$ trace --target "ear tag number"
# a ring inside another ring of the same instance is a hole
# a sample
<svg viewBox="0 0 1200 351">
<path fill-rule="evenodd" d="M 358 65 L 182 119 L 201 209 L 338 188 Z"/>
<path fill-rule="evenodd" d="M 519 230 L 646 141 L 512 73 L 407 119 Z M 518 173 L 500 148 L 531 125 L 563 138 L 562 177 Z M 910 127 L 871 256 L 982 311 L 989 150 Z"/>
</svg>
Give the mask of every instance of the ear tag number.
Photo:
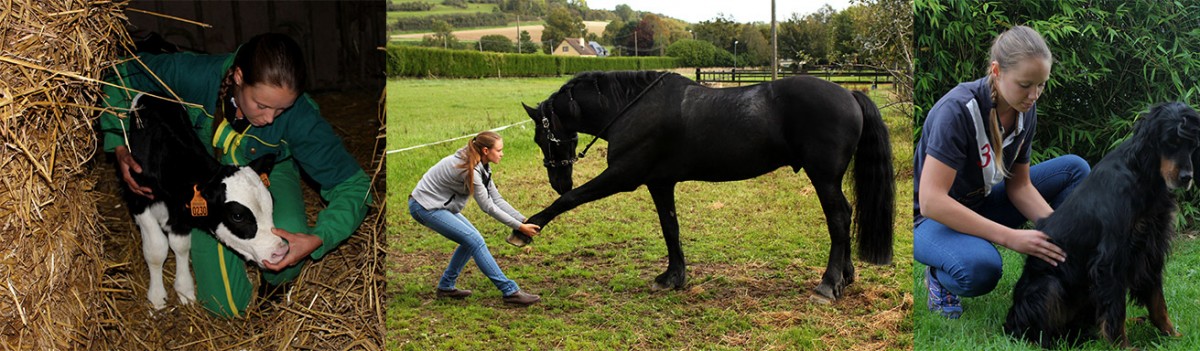
<svg viewBox="0 0 1200 351">
<path fill-rule="evenodd" d="M 201 217 L 208 216 L 207 202 L 205 200 L 201 195 L 198 189 L 198 185 L 193 185 L 194 195 L 190 203 L 187 207 L 191 210 L 191 215 L 194 217 Z"/>
</svg>

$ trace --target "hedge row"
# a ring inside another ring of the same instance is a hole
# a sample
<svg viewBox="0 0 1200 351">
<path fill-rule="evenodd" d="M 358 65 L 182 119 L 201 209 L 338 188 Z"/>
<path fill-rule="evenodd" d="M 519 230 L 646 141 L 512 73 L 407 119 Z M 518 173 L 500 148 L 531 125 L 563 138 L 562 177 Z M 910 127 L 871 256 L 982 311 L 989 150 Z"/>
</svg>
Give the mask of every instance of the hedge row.
<svg viewBox="0 0 1200 351">
<path fill-rule="evenodd" d="M 498 12 L 486 13 L 465 13 L 438 15 L 433 15 L 421 17 L 407 17 L 397 19 L 389 25 L 390 30 L 401 31 L 432 30 L 434 21 L 439 20 L 444 21 L 450 24 L 455 28 L 486 27 L 489 26 L 506 26 L 512 18 L 507 14 Z"/>
<path fill-rule="evenodd" d="M 668 69 L 678 67 L 678 59 L 666 57 L 610 57 L 604 58 L 557 56 L 530 54 L 509 54 L 407 46 L 389 45 L 387 49 L 387 76 L 392 77 L 431 77 L 454 78 L 511 77 L 548 76 L 568 75 L 586 71 L 641 70 Z"/>
</svg>

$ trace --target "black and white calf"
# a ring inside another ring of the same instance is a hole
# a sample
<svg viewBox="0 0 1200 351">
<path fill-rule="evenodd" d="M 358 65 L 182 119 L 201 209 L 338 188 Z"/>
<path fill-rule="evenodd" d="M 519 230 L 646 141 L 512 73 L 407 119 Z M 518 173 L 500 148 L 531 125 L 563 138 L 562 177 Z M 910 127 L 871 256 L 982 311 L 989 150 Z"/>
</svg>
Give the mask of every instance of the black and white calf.
<svg viewBox="0 0 1200 351">
<path fill-rule="evenodd" d="M 209 155 L 194 130 L 183 105 L 144 95 L 134 97 L 126 139 L 132 155 L 142 168 L 142 173 L 131 173 L 137 183 L 152 189 L 154 200 L 134 194 L 126 189 L 124 198 L 141 233 L 143 250 L 150 274 L 148 298 L 155 309 L 165 308 L 166 294 L 163 284 L 162 271 L 169 247 L 176 254 L 176 270 L 174 287 L 182 304 L 188 304 L 195 300 L 195 287 L 189 264 L 190 233 L 193 228 L 203 229 L 244 258 L 262 266 L 264 261 L 277 264 L 288 252 L 288 244 L 270 231 L 274 227 L 272 198 L 259 174 L 268 174 L 274 163 L 274 155 L 262 157 L 251 162 L 249 166 L 238 167 L 222 165 Z"/>
</svg>

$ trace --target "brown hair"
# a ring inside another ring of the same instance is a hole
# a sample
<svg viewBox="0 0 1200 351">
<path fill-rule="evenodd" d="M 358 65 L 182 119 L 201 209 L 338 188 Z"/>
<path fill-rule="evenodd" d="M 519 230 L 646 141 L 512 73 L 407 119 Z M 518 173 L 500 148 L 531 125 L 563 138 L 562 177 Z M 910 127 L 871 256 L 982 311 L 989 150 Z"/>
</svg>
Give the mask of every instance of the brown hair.
<svg viewBox="0 0 1200 351">
<path fill-rule="evenodd" d="M 244 85 L 253 85 L 264 83 L 293 90 L 297 94 L 303 93 L 306 89 L 307 71 L 299 44 L 286 35 L 278 33 L 266 33 L 252 37 L 248 41 L 238 48 L 231 66 L 227 71 L 221 85 L 218 96 L 219 100 L 226 100 L 230 95 L 235 84 L 233 77 L 236 69 L 240 69 L 242 73 L 242 81 Z"/>
<path fill-rule="evenodd" d="M 995 162 L 999 162 L 998 170 L 1006 179 L 1010 174 L 1004 163 L 1003 136 L 1000 130 L 1000 122 L 997 110 L 999 98 L 997 82 L 991 75 L 991 62 L 996 62 L 1000 69 L 1005 70 L 1010 69 L 1027 58 L 1054 59 L 1042 36 L 1030 27 L 1024 26 L 1014 26 L 997 36 L 990 49 L 990 58 L 987 69 L 991 92 L 992 108 L 989 116 L 990 122 L 989 132 L 995 157 Z"/>
<path fill-rule="evenodd" d="M 464 149 L 465 151 L 466 161 L 457 167 L 465 171 L 465 183 L 469 194 L 474 192 L 473 184 L 474 172 L 475 166 L 482 162 L 483 148 L 493 148 L 498 140 L 502 139 L 498 133 L 491 131 L 483 131 L 470 139 Z"/>
</svg>

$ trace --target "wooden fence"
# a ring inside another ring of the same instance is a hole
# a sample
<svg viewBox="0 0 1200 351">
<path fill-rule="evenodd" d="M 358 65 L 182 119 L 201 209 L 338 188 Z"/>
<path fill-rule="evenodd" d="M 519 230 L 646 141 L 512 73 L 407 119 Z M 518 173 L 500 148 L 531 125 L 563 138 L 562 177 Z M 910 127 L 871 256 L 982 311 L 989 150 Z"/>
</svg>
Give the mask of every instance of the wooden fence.
<svg viewBox="0 0 1200 351">
<path fill-rule="evenodd" d="M 880 84 L 890 84 L 894 83 L 894 79 L 887 71 L 847 70 L 842 71 L 832 70 L 802 72 L 782 71 L 777 74 L 779 78 L 804 75 L 816 76 L 840 84 L 870 84 L 873 88 Z M 771 80 L 771 70 L 734 69 L 726 70 L 712 70 L 706 71 L 696 68 L 696 82 L 707 83 L 759 83 Z"/>
</svg>

